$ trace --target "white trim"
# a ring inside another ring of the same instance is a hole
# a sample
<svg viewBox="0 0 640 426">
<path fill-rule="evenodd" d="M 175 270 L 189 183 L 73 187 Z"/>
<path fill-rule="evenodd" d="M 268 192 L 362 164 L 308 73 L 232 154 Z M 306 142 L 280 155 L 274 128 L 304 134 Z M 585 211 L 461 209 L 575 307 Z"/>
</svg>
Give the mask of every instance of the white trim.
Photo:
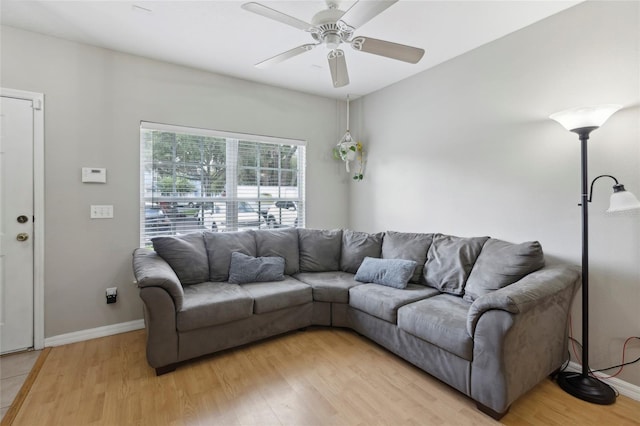
<svg viewBox="0 0 640 426">
<path fill-rule="evenodd" d="M 144 319 L 140 319 L 127 322 L 78 331 L 50 337 L 44 340 L 44 345 L 47 347 L 52 347 L 89 340 L 113 335 L 136 330 L 143 329 L 144 327 Z"/>
<path fill-rule="evenodd" d="M 140 123 L 140 129 L 161 131 L 210 137 L 216 137 L 234 139 L 253 141 L 278 144 L 306 146 L 306 141 L 297 139 L 293 139 L 261 135 L 248 134 L 235 132 L 222 131 L 166 124 L 142 121 Z"/>
<path fill-rule="evenodd" d="M 640 386 L 635 385 L 624 381 L 617 378 L 598 378 L 603 382 L 611 386 L 621 394 L 637 401 L 640 401 Z M 582 368 L 580 364 L 571 361 L 567 367 L 567 371 L 581 372 Z"/>
<path fill-rule="evenodd" d="M 44 269 L 45 247 L 44 241 L 45 209 L 45 191 L 44 186 L 45 178 L 44 169 L 45 165 L 44 160 L 44 94 L 20 90 L 0 88 L 0 96 L 20 99 L 31 100 L 34 106 L 33 113 L 33 157 L 34 223 L 34 283 L 33 305 L 34 313 L 34 340 L 33 345 L 36 350 L 44 348 Z"/>
</svg>

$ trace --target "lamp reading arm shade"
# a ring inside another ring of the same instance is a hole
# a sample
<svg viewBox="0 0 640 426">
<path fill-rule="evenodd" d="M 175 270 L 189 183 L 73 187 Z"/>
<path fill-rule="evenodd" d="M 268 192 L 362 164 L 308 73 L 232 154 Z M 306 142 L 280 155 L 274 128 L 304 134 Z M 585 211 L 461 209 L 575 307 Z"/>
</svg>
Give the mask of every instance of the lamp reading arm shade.
<svg viewBox="0 0 640 426">
<path fill-rule="evenodd" d="M 619 183 L 618 179 L 611 175 L 600 175 L 592 180 L 589 192 L 588 202 L 592 201 L 595 182 L 602 178 L 611 178 L 616 183 L 613 187 L 613 193 L 610 198 L 610 205 L 606 212 L 611 213 L 623 212 L 633 210 L 640 209 L 640 201 L 636 198 L 634 194 L 626 190 L 623 184 Z"/>
<path fill-rule="evenodd" d="M 610 198 L 610 205 L 606 213 L 611 213 L 627 211 L 631 210 L 640 209 L 640 201 L 636 198 L 634 194 L 626 190 L 622 184 L 617 184 L 613 187 L 614 191 Z"/>
<path fill-rule="evenodd" d="M 588 128 L 596 128 L 600 127 L 617 111 L 623 107 L 621 105 L 613 104 L 605 104 L 600 105 L 572 108 L 555 113 L 549 116 L 549 118 L 555 120 L 569 131 L 573 131 L 577 129 Z"/>
</svg>

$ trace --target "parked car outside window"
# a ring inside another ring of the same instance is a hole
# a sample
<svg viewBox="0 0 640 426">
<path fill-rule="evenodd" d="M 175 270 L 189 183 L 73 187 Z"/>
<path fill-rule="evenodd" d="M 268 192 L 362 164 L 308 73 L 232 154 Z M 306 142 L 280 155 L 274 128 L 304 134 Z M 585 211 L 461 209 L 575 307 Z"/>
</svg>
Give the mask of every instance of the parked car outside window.
<svg viewBox="0 0 640 426">
<path fill-rule="evenodd" d="M 145 234 L 151 237 L 170 233 L 171 229 L 171 222 L 169 218 L 165 215 L 162 208 L 158 207 L 145 207 Z"/>
<path fill-rule="evenodd" d="M 214 231 L 230 231 L 235 230 L 231 225 L 227 223 L 227 202 L 215 202 L 213 203 L 205 203 L 202 208 L 198 211 L 197 217 L 201 225 L 206 229 Z M 237 201 L 238 208 L 237 229 L 257 229 L 265 227 L 265 220 L 261 214 L 247 202 Z"/>
<path fill-rule="evenodd" d="M 267 227 L 271 228 L 288 227 L 298 227 L 298 211 L 296 202 L 292 201 L 277 201 L 267 210 L 266 217 Z"/>
</svg>

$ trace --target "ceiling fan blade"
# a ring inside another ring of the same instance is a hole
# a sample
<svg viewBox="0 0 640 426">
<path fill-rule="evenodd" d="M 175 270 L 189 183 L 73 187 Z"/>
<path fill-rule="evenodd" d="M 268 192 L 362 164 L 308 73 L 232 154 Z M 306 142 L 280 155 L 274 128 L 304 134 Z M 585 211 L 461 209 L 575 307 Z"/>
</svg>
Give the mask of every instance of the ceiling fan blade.
<svg viewBox="0 0 640 426">
<path fill-rule="evenodd" d="M 256 2 L 250 2 L 242 4 L 243 9 L 257 14 L 274 20 L 294 27 L 305 31 L 311 28 L 313 26 L 306 22 L 268 7 Z"/>
<path fill-rule="evenodd" d="M 279 63 L 296 56 L 302 53 L 312 50 L 317 44 L 306 44 L 297 47 L 255 64 L 255 67 L 260 68 L 265 68 L 275 64 Z"/>
<path fill-rule="evenodd" d="M 425 52 L 424 49 L 414 47 L 391 42 L 367 37 L 356 37 L 351 42 L 352 47 L 357 50 L 390 58 L 414 64 L 420 61 Z"/>
<path fill-rule="evenodd" d="M 399 0 L 359 0 L 349 8 L 340 19 L 339 22 L 346 25 L 351 28 L 356 29 L 363 25 L 398 1 Z"/>
<path fill-rule="evenodd" d="M 337 88 L 345 86 L 349 84 L 349 78 L 346 63 L 344 52 L 341 49 L 331 50 L 327 56 L 333 84 L 334 87 Z"/>
</svg>

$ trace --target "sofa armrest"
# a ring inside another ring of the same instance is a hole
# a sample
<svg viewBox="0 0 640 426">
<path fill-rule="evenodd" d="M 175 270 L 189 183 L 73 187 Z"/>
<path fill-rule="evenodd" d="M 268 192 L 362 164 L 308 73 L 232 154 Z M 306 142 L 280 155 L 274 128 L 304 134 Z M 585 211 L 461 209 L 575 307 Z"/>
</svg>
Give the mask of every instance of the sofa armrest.
<svg viewBox="0 0 640 426">
<path fill-rule="evenodd" d="M 568 332 L 567 325 L 571 303 L 580 282 L 580 273 L 567 266 L 546 267 L 509 286 L 478 298 L 472 305 L 467 322 L 468 330 L 473 337 L 474 348 L 470 379 L 471 387 L 471 397 L 481 405 L 497 413 L 505 413 L 512 402 L 527 392 L 547 376 L 560 367 L 567 357 Z"/>
<path fill-rule="evenodd" d="M 573 286 L 573 291 L 577 290 L 580 282 L 580 273 L 568 266 L 556 266 L 544 268 L 527 275 L 516 283 L 482 296 L 475 300 L 470 307 L 467 319 L 467 331 L 470 336 L 474 336 L 476 325 L 482 314 L 490 310 L 500 310 L 515 314 L 525 313 L 534 307 L 568 288 Z"/>
<path fill-rule="evenodd" d="M 144 303 L 143 308 L 147 340 L 146 347 L 146 354 L 149 365 L 157 369 L 171 365 L 178 361 L 178 336 L 176 324 L 175 304 L 169 293 L 160 287 L 148 286 L 140 289 L 140 296 Z"/>
<path fill-rule="evenodd" d="M 139 248 L 133 251 L 133 271 L 139 288 L 152 287 L 162 287 L 171 297 L 175 305 L 176 312 L 181 310 L 184 302 L 184 291 L 179 279 L 169 264 L 154 251 L 146 248 Z"/>
</svg>

